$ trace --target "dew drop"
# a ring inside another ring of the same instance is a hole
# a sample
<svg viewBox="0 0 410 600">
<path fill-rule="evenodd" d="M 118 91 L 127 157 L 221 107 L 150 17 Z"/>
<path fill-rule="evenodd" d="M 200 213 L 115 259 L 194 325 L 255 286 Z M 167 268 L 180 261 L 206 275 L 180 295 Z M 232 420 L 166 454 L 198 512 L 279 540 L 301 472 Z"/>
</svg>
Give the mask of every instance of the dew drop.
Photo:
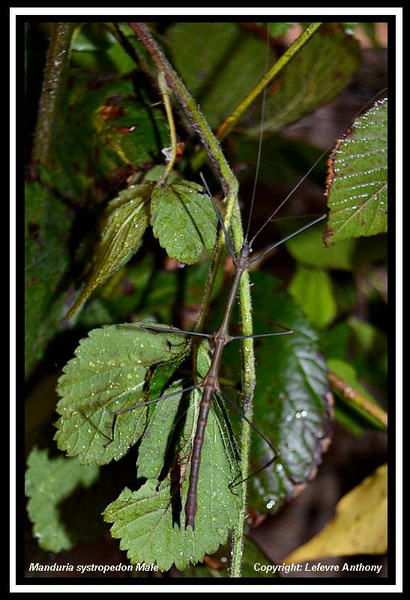
<svg viewBox="0 0 410 600">
<path fill-rule="evenodd" d="M 306 418 L 308 414 L 306 410 L 300 410 L 302 411 L 297 411 L 295 414 L 295 418 L 297 419 L 301 419 Z"/>
<path fill-rule="evenodd" d="M 275 506 L 276 502 L 274 499 L 272 499 L 266 504 L 266 508 L 269 510 L 273 508 Z"/>
</svg>

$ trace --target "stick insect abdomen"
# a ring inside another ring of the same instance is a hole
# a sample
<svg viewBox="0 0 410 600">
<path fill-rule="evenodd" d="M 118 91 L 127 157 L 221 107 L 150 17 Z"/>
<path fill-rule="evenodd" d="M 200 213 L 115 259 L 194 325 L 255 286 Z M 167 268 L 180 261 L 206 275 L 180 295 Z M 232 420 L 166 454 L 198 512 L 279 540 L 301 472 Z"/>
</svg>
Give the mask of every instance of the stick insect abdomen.
<svg viewBox="0 0 410 600">
<path fill-rule="evenodd" d="M 211 406 L 211 400 L 213 392 L 217 391 L 218 387 L 215 380 L 208 379 L 208 384 L 204 390 L 201 402 L 191 457 L 191 467 L 188 492 L 185 509 L 186 520 L 185 527 L 190 526 L 194 528 L 197 509 L 197 492 L 199 471 L 201 459 L 201 455 L 208 416 Z"/>
</svg>

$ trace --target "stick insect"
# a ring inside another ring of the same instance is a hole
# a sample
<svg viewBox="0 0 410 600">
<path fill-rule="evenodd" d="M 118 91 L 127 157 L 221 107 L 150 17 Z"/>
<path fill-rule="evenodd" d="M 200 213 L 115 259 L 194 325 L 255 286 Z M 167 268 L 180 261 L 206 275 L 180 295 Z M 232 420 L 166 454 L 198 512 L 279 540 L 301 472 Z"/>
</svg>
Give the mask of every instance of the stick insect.
<svg viewBox="0 0 410 600">
<path fill-rule="evenodd" d="M 212 197 L 208 191 L 208 196 L 213 203 L 219 219 L 234 266 L 235 270 L 225 309 L 221 323 L 217 331 L 211 334 L 198 333 L 146 325 L 142 328 L 155 332 L 169 333 L 174 332 L 204 337 L 212 341 L 213 351 L 211 362 L 208 372 L 198 387 L 203 389 L 202 396 L 190 460 L 191 466 L 187 499 L 185 510 L 186 521 L 185 526 L 194 528 L 197 509 L 197 490 L 199 470 L 201 461 L 201 452 L 204 440 L 204 435 L 213 394 L 217 392 L 221 392 L 218 375 L 220 370 L 222 354 L 226 345 L 233 340 L 250 338 L 271 337 L 293 333 L 290 329 L 282 332 L 276 332 L 247 335 L 231 336 L 228 330 L 240 280 L 244 272 L 254 263 L 270 253 L 281 244 L 323 220 L 327 215 L 321 215 L 303 227 L 270 246 L 257 256 L 251 259 L 250 257 L 256 236 L 249 241 L 246 239 L 238 256 L 235 252 L 217 207 Z M 269 441 L 265 438 L 269 445 L 272 446 Z M 271 218 L 277 213 L 277 209 Z M 117 415 L 122 414 L 119 410 Z M 278 455 L 276 449 L 274 454 Z"/>
</svg>

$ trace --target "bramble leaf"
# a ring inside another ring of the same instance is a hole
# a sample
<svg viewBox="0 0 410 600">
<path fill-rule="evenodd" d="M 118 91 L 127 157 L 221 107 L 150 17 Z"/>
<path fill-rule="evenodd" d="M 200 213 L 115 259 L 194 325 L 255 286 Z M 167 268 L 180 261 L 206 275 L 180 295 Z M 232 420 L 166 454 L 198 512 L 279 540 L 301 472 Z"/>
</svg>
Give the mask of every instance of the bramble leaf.
<svg viewBox="0 0 410 600">
<path fill-rule="evenodd" d="M 387 100 L 376 103 L 374 107 L 358 118 L 337 144 L 329 160 L 329 171 L 327 183 L 328 204 L 330 209 L 327 231 L 325 233 L 325 243 L 329 245 L 345 239 L 373 235 L 387 231 Z"/>
<path fill-rule="evenodd" d="M 171 258 L 175 258 L 181 263 L 191 264 L 197 262 L 205 248 L 212 249 L 215 242 L 217 229 L 217 217 L 211 202 L 207 196 L 202 193 L 203 189 L 200 185 L 190 182 L 184 181 L 167 185 L 159 186 L 153 191 L 151 209 L 151 223 L 154 234 L 159 240 L 160 244 Z"/>
<path fill-rule="evenodd" d="M 105 464 L 124 455 L 143 433 L 147 419 L 147 406 L 120 414 L 114 423 L 114 411 L 123 410 L 145 400 L 145 386 L 149 369 L 162 363 L 174 364 L 174 369 L 186 354 L 189 344 L 186 338 L 177 334 L 157 334 L 140 328 L 140 323 L 107 326 L 91 331 L 88 337 L 81 341 L 74 358 L 68 362 L 60 379 L 57 390 L 61 398 L 57 406 L 57 411 L 61 416 L 57 424 L 58 430 L 55 437 L 61 450 L 67 451 L 68 456 L 77 456 L 81 464 Z M 111 430 L 115 423 L 115 432 Z"/>
<path fill-rule="evenodd" d="M 198 485 L 198 509 L 195 522 L 195 529 L 184 527 L 185 517 L 183 511 L 187 494 L 189 471 L 186 467 L 186 460 L 195 425 L 194 417 L 200 397 L 199 391 L 195 390 L 191 395 L 196 404 L 191 404 L 187 414 L 182 443 L 180 449 L 185 458 L 181 458 L 176 470 L 178 477 L 175 483 L 168 474 L 161 482 L 156 478 L 149 479 L 135 493 L 126 487 L 117 500 L 110 504 L 104 512 L 104 520 L 114 523 L 111 530 L 113 537 L 121 538 L 120 547 L 125 550 L 132 563 L 143 562 L 147 564 L 156 563 L 161 570 L 168 570 L 173 564 L 181 570 L 202 560 L 205 554 L 215 552 L 219 545 L 226 542 L 229 530 L 233 526 L 238 510 L 239 496 L 233 493 L 229 486 L 238 474 L 234 449 L 225 425 L 225 418 L 220 409 L 219 402 L 215 399 L 206 427 Z M 178 400 L 169 398 L 154 407 L 161 415 L 177 408 Z M 154 435 L 143 445 L 147 454 L 152 455 L 157 444 Z M 167 434 L 161 426 L 160 417 L 155 426 L 159 435 L 167 439 Z M 138 464 L 147 464 L 141 452 Z M 170 399 L 174 406 L 171 410 L 168 404 Z M 167 419 L 169 428 L 172 420 Z"/>
<path fill-rule="evenodd" d="M 27 463 L 28 467 L 26 475 L 26 494 L 29 498 L 27 508 L 33 527 L 34 536 L 38 539 L 39 545 L 47 551 L 58 552 L 71 549 L 78 540 L 87 541 L 90 536 L 90 527 L 77 527 L 82 515 L 72 515 L 72 521 L 77 523 L 75 530 L 77 540 L 73 538 L 73 528 L 68 529 L 62 517 L 61 511 L 62 503 L 69 500 L 78 489 L 87 489 L 95 482 L 99 474 L 99 469 L 97 465 L 84 466 L 80 465 L 77 460 L 67 458 L 62 455 L 55 457 L 49 457 L 47 451 L 34 448 L 30 454 Z"/>
<path fill-rule="evenodd" d="M 148 183 L 140 185 L 133 185 L 119 193 L 118 197 L 110 202 L 102 217 L 99 228 L 100 237 L 93 258 L 92 268 L 85 287 L 68 313 L 66 318 L 71 319 L 87 300 L 96 287 L 102 284 L 122 266 L 138 249 L 141 243 L 143 235 L 149 223 L 149 203 L 154 183 Z"/>
</svg>

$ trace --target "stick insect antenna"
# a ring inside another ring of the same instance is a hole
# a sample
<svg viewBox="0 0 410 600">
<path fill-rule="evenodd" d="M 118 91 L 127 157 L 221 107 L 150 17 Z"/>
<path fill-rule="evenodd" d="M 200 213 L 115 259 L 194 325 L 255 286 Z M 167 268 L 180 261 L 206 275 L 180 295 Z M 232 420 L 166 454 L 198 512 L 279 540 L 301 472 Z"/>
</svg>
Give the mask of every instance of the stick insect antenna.
<svg viewBox="0 0 410 600">
<path fill-rule="evenodd" d="M 255 257 L 249 261 L 249 265 L 255 262 L 260 260 L 274 249 L 292 238 L 298 235 L 304 231 L 310 228 L 327 217 L 327 215 L 323 214 L 299 229 L 291 233 L 280 240 L 271 245 L 265 250 L 260 254 Z"/>
<path fill-rule="evenodd" d="M 202 181 L 210 200 L 211 201 L 224 235 L 227 247 L 232 258 L 235 261 L 237 257 L 233 246 L 231 238 L 226 228 L 218 207 L 210 191 L 207 183 L 201 171 L 200 176 Z"/>
<path fill-rule="evenodd" d="M 248 245 L 252 248 L 254 242 L 257 237 L 268 224 L 288 201 L 312 172 L 316 167 L 334 146 L 334 142 L 331 142 L 312 165 L 309 169 L 281 202 L 255 234 Z M 373 96 L 356 114 L 351 121 L 355 121 L 359 114 L 379 96 L 380 94 L 385 92 L 387 88 L 385 88 Z M 266 99 L 266 89 L 265 87 L 263 95 Z M 282 242 L 270 247 L 271 250 Z M 269 250 L 269 249 L 264 252 L 264 256 Z M 253 198 L 252 200 L 251 207 L 253 207 Z M 248 230 L 249 228 L 249 221 L 248 223 Z M 312 225 L 316 223 L 313 221 Z M 325 216 L 321 217 L 325 219 Z M 286 238 L 284 241 L 290 238 Z M 255 262 L 253 260 L 249 262 Z M 258 257 L 261 258 L 262 255 Z M 259 171 L 259 164 L 258 169 Z"/>
<path fill-rule="evenodd" d="M 250 208 L 247 225 L 245 236 L 245 240 L 248 240 L 251 220 L 254 204 L 255 203 L 257 187 L 259 179 L 259 174 L 261 161 L 264 131 L 263 133 L 263 125 L 265 122 L 266 102 L 267 94 L 267 86 L 263 87 L 260 120 L 261 126 L 259 130 L 257 153 L 257 158 L 255 170 L 255 174 L 251 199 Z M 266 40 L 265 63 L 265 73 L 268 73 L 269 61 L 269 31 L 269 23 L 266 29 Z M 249 247 L 253 247 L 251 243 Z"/>
</svg>

